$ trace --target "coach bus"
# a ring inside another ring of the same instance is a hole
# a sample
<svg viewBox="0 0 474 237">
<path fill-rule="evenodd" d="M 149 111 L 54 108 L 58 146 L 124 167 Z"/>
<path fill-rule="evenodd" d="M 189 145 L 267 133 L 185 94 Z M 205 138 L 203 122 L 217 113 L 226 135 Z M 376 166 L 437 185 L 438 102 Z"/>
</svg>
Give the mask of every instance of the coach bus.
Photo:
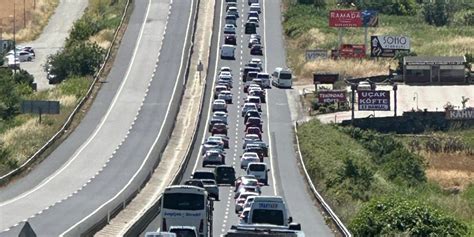
<svg viewBox="0 0 474 237">
<path fill-rule="evenodd" d="M 188 226 L 195 227 L 198 233 L 199 237 L 209 237 L 212 230 L 212 201 L 208 199 L 208 195 L 205 189 L 199 187 L 184 185 L 175 185 L 166 188 L 162 197 L 159 223 L 160 223 L 162 231 L 168 231 L 173 226 Z"/>
</svg>

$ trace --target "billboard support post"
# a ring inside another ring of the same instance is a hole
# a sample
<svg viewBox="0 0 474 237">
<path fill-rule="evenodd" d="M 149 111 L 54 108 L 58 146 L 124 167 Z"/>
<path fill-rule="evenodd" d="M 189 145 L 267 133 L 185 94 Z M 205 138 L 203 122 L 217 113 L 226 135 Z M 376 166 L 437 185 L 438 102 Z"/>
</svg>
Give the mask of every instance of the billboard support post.
<svg viewBox="0 0 474 237">
<path fill-rule="evenodd" d="M 351 89 L 352 93 L 351 98 L 352 102 L 351 100 L 352 105 L 351 112 L 351 124 L 353 124 L 355 115 L 355 91 L 357 88 L 357 84 L 351 84 Z"/>
<path fill-rule="evenodd" d="M 397 115 L 397 93 L 398 85 L 396 83 L 393 85 L 394 97 L 394 117 L 398 116 Z"/>
<path fill-rule="evenodd" d="M 367 54 L 368 42 L 368 28 L 366 24 L 364 28 L 365 33 L 364 40 L 365 52 L 363 53 Z"/>
</svg>

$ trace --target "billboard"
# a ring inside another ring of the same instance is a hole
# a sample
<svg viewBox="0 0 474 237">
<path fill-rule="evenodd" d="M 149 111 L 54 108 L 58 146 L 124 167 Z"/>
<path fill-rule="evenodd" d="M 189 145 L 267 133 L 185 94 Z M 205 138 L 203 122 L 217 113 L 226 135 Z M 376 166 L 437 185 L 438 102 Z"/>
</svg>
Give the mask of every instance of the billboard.
<svg viewBox="0 0 474 237">
<path fill-rule="evenodd" d="M 318 94 L 318 102 L 321 103 L 325 103 L 342 102 L 346 102 L 346 91 L 342 90 L 328 90 L 324 91 L 319 91 Z"/>
<path fill-rule="evenodd" d="M 394 57 L 397 51 L 410 51 L 410 38 L 403 36 L 371 36 L 371 57 Z"/>
<path fill-rule="evenodd" d="M 358 95 L 358 107 L 360 111 L 390 111 L 390 91 L 357 91 Z"/>
<path fill-rule="evenodd" d="M 370 10 L 364 10 L 362 11 L 358 10 L 331 10 L 329 13 L 329 26 L 332 27 L 373 27 L 377 26 L 378 22 L 378 15 L 376 11 Z"/>
<path fill-rule="evenodd" d="M 337 73 L 313 73 L 313 84 L 332 84 L 336 82 L 339 78 L 339 74 Z"/>
<path fill-rule="evenodd" d="M 319 59 L 327 59 L 328 57 L 328 51 L 324 49 L 315 49 L 313 50 L 306 50 L 305 55 L 306 62 L 307 61 L 313 61 Z"/>
<path fill-rule="evenodd" d="M 365 58 L 366 54 L 366 49 L 364 44 L 342 44 L 339 51 L 339 57 L 346 58 Z"/>
<path fill-rule="evenodd" d="M 449 120 L 474 120 L 474 108 L 466 108 L 468 109 L 460 110 L 447 110 L 446 113 L 446 119 Z"/>
</svg>

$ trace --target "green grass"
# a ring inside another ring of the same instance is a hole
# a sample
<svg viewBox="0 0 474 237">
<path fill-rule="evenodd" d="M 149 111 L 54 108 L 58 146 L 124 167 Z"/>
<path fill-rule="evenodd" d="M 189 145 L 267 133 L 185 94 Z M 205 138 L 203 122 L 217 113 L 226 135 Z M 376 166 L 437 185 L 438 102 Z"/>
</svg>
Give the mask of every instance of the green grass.
<svg viewBox="0 0 474 237">
<path fill-rule="evenodd" d="M 458 194 L 442 190 L 438 184 L 429 181 L 407 186 L 406 184 L 388 178 L 385 169 L 374 163 L 373 154 L 363 147 L 361 143 L 339 130 L 333 125 L 325 125 L 316 120 L 313 120 L 298 127 L 298 134 L 302 154 L 309 173 L 316 186 L 344 222 L 348 224 L 366 202 L 373 199 L 388 196 L 400 196 L 418 200 L 457 218 L 466 224 L 472 233 L 474 233 L 474 184 L 462 192 Z M 369 188 L 360 191 L 363 187 L 352 185 L 348 186 L 343 182 L 335 185 L 334 180 L 340 179 L 341 170 L 344 166 L 344 161 L 348 159 L 354 160 L 361 167 L 366 167 L 374 172 L 372 184 Z M 353 193 L 362 193 L 364 198 L 356 198 Z"/>
</svg>

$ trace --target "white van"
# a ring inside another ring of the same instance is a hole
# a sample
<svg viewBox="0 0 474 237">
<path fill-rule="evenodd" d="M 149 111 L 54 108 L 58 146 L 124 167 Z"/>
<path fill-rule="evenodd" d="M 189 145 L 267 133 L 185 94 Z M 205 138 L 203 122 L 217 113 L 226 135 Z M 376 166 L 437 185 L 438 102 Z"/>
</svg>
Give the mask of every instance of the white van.
<svg viewBox="0 0 474 237">
<path fill-rule="evenodd" d="M 292 74 L 291 70 L 282 68 L 281 67 L 277 67 L 272 74 L 272 85 L 282 88 L 290 88 L 292 87 L 292 83 L 293 77 L 292 79 Z"/>
<path fill-rule="evenodd" d="M 263 182 L 266 185 L 268 185 L 268 171 L 270 171 L 270 169 L 268 169 L 266 163 L 262 162 L 250 162 L 249 164 L 248 162 L 247 170 L 246 170 L 248 175 L 254 175 L 259 182 Z"/>
<path fill-rule="evenodd" d="M 268 73 L 258 73 L 256 77 L 258 79 L 262 79 L 262 87 L 266 88 L 270 88 L 271 87 L 270 76 Z"/>
<path fill-rule="evenodd" d="M 288 213 L 285 202 L 282 197 L 278 196 L 255 196 L 247 218 L 247 224 L 268 224 L 280 226 L 288 226 L 289 222 Z"/>
<path fill-rule="evenodd" d="M 231 45 L 228 45 L 224 44 L 221 48 L 221 59 L 235 59 L 235 46 Z"/>
</svg>

